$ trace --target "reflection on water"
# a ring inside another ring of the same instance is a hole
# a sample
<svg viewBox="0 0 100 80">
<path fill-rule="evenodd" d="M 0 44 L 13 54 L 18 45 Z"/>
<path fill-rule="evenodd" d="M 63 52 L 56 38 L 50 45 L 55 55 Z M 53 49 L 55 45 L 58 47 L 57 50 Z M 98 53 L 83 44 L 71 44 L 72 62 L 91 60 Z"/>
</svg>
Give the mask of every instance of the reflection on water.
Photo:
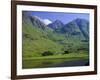
<svg viewBox="0 0 100 80">
<path fill-rule="evenodd" d="M 65 59 L 51 59 L 47 60 L 49 59 L 44 60 L 40 60 L 34 59 L 36 60 L 25 60 L 21 61 L 24 63 L 22 65 L 24 66 L 22 67 L 23 69 L 30 68 L 42 68 L 55 67 L 66 67 L 79 66 L 89 66 L 89 60 L 88 59 L 78 60 L 69 60 L 69 61 Z"/>
</svg>

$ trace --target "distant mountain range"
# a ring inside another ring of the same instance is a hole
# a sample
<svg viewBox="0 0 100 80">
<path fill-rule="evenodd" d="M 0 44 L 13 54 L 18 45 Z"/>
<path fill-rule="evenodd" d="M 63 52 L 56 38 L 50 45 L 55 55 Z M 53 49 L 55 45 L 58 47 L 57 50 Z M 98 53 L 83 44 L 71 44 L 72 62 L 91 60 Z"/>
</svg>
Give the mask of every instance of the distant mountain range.
<svg viewBox="0 0 100 80">
<path fill-rule="evenodd" d="M 55 31 L 55 32 L 65 34 L 71 36 L 69 35 L 74 35 L 72 36 L 77 35 L 83 36 L 82 35 L 86 38 L 84 39 L 87 39 L 89 38 L 89 22 L 87 20 L 78 18 L 66 24 L 62 24 L 64 23 L 59 20 L 57 20 L 47 25 L 42 21 L 40 20 L 43 20 L 35 16 L 30 16 L 30 19 L 33 25 L 42 29 L 44 29 L 48 27 Z"/>
<path fill-rule="evenodd" d="M 26 52 L 30 51 L 39 54 L 46 50 L 47 51 L 51 50 L 51 51 L 55 52 L 55 54 L 63 51 L 64 50 L 75 51 L 79 49 L 81 45 L 82 47 L 84 47 L 88 49 L 89 31 L 89 21 L 86 21 L 88 20 L 78 18 L 70 22 L 65 24 L 61 21 L 59 20 L 55 20 L 57 21 L 52 22 L 48 20 L 49 21 L 46 25 L 45 23 L 42 19 L 36 16 L 31 16 L 24 14 L 23 15 L 23 36 L 24 40 L 23 41 L 23 45 L 25 45 L 25 47 L 22 49 Z M 28 50 L 26 47 L 27 44 L 28 48 Z M 87 42 L 85 44 L 84 40 L 85 41 Z M 28 47 L 32 47 L 32 49 L 30 48 Z M 35 53 L 34 55 L 36 55 Z M 32 41 L 34 42 L 31 42 Z M 83 44 L 84 43 L 84 46 Z"/>
</svg>

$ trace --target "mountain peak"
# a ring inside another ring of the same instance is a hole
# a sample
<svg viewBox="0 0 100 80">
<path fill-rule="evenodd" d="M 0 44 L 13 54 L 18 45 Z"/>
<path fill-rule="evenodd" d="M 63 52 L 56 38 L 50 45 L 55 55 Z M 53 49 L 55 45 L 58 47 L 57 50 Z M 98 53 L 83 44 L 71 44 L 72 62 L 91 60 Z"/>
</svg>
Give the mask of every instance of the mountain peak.
<svg viewBox="0 0 100 80">
<path fill-rule="evenodd" d="M 31 16 L 30 19 L 34 27 L 35 26 L 39 28 L 44 29 L 47 27 L 41 18 L 37 16 Z"/>
<path fill-rule="evenodd" d="M 78 18 L 74 20 L 77 22 L 90 22 L 88 20 L 80 18 Z"/>
<path fill-rule="evenodd" d="M 41 17 L 36 16 L 30 16 L 33 18 L 42 22 L 44 21 L 40 18 Z"/>
<path fill-rule="evenodd" d="M 50 28 L 54 29 L 58 29 L 64 26 L 64 24 L 59 20 L 57 20 L 47 26 L 51 27 Z"/>
<path fill-rule="evenodd" d="M 57 21 L 54 21 L 54 23 L 63 23 L 59 20 L 55 20 Z"/>
</svg>

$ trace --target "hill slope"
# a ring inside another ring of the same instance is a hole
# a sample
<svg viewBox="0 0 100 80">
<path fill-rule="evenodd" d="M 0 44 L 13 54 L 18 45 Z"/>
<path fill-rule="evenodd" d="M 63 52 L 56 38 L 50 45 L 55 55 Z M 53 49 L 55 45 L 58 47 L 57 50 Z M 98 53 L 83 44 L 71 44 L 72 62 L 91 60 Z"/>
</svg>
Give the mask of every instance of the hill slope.
<svg viewBox="0 0 100 80">
<path fill-rule="evenodd" d="M 89 34 L 88 27 L 89 27 L 88 22 L 81 19 L 78 19 L 74 20 L 71 22 L 65 25 L 60 21 L 58 21 L 58 20 L 52 23 L 48 26 L 43 23 L 40 19 L 34 16 L 30 16 L 26 14 L 23 14 L 23 18 L 22 22 L 23 21 L 22 25 L 23 27 L 22 26 L 23 36 L 23 44 L 22 42 L 23 47 L 22 47 L 23 52 L 23 56 L 26 57 L 30 57 L 43 56 L 41 55 L 45 52 L 48 52 L 49 51 L 55 55 L 62 54 L 66 51 L 70 52 L 70 53 L 74 52 L 79 53 L 81 51 L 88 51 L 88 47 L 89 45 L 87 38 L 88 40 L 88 32 Z M 86 39 L 87 41 L 85 41 Z"/>
</svg>

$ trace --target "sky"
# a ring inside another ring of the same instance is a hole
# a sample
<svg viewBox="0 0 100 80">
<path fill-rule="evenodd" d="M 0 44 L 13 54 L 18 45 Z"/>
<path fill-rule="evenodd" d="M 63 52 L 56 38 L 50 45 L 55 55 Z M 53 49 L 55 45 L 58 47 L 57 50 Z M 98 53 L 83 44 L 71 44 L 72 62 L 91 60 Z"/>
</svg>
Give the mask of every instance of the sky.
<svg viewBox="0 0 100 80">
<path fill-rule="evenodd" d="M 30 15 L 33 16 L 37 16 L 43 19 L 48 19 L 53 22 L 56 20 L 60 20 L 61 21 L 65 24 L 73 20 L 78 18 L 85 19 L 89 21 L 89 14 L 87 13 L 71 13 L 57 12 L 48 12 L 34 11 L 23 11 L 26 12 Z"/>
</svg>

